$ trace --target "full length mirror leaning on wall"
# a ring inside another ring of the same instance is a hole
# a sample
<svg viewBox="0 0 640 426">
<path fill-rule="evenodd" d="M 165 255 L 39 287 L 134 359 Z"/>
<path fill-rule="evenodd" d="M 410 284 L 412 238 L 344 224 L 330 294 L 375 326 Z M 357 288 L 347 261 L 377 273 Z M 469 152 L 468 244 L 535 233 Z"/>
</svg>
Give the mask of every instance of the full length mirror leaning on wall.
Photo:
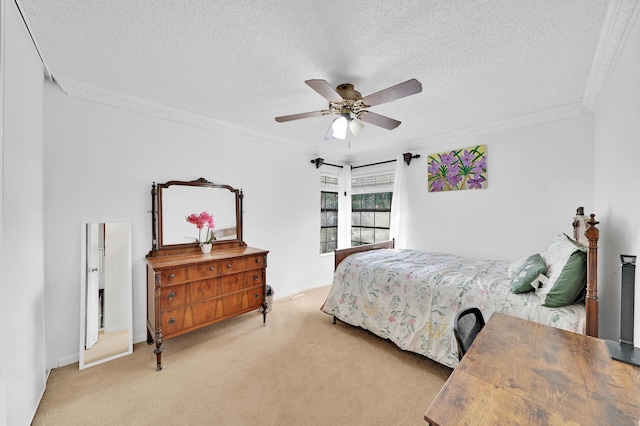
<svg viewBox="0 0 640 426">
<path fill-rule="evenodd" d="M 127 222 L 84 222 L 82 226 L 81 247 L 81 291 L 79 368 L 84 369 L 132 353 L 133 349 L 132 322 L 132 271 L 131 248 L 131 224 Z"/>
</svg>

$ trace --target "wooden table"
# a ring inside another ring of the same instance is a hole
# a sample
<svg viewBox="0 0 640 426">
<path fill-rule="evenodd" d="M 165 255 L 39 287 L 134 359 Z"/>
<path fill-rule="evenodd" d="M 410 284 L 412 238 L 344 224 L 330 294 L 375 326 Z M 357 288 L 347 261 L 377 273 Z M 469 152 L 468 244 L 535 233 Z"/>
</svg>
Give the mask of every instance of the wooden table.
<svg viewBox="0 0 640 426">
<path fill-rule="evenodd" d="M 432 425 L 542 425 L 565 424 L 594 425 L 640 425 L 640 368 L 610 359 L 604 340 L 569 332 L 502 314 L 494 313 L 423 416 Z"/>
</svg>

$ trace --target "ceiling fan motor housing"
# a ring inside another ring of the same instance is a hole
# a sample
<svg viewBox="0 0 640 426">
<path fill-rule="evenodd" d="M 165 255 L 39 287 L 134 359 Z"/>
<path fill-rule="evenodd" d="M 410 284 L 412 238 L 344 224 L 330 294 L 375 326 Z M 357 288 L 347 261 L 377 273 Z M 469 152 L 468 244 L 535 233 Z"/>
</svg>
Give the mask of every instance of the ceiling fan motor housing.
<svg viewBox="0 0 640 426">
<path fill-rule="evenodd" d="M 340 96 L 346 100 L 350 100 L 354 101 L 362 99 L 362 95 L 358 91 L 354 90 L 353 84 L 345 83 L 346 84 L 341 84 L 337 86 L 336 90 Z"/>
</svg>

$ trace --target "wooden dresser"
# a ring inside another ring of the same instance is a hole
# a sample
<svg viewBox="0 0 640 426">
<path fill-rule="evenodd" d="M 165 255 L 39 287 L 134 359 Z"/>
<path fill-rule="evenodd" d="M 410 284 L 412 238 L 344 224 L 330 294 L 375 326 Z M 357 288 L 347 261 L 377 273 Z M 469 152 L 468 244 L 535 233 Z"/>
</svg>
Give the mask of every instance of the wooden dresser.
<svg viewBox="0 0 640 426">
<path fill-rule="evenodd" d="M 163 341 L 257 309 L 263 313 L 263 323 L 266 323 L 267 306 L 266 287 L 267 250 L 250 247 L 243 241 L 243 191 L 229 186 L 210 182 L 203 178 L 190 181 L 171 181 L 159 184 L 153 183 L 151 191 L 152 211 L 152 249 L 146 257 L 147 269 L 147 342 L 152 345 L 155 341 L 156 369 L 162 370 Z M 190 219 L 206 214 L 209 219 L 213 218 L 210 223 L 195 223 Z M 203 253 L 201 248 L 205 243 L 209 243 L 210 253 Z"/>
<path fill-rule="evenodd" d="M 147 314 L 148 344 L 156 342 L 157 370 L 162 369 L 161 358 L 163 340 L 175 337 L 232 317 L 260 308 L 263 313 L 263 322 L 266 322 L 266 271 L 268 251 L 251 247 L 239 247 L 214 251 L 210 254 L 193 253 L 169 256 L 147 258 Z"/>
</svg>

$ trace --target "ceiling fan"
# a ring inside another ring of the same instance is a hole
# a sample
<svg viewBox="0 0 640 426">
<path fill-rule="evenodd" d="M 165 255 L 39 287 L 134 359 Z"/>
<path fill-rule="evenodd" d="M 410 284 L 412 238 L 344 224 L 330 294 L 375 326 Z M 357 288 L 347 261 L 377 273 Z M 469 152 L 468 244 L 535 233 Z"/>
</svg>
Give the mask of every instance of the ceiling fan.
<svg viewBox="0 0 640 426">
<path fill-rule="evenodd" d="M 399 126 L 401 122 L 397 120 L 366 110 L 373 106 L 392 101 L 421 92 L 423 87 L 418 80 L 412 79 L 363 97 L 359 92 L 355 90 L 353 84 L 348 83 L 340 84 L 335 89 L 322 79 L 312 79 L 304 81 L 307 85 L 329 101 L 329 109 L 277 117 L 274 119 L 278 122 L 284 122 L 323 115 L 334 114 L 340 115 L 332 123 L 324 139 L 329 140 L 335 138 L 345 140 L 348 128 L 356 137 L 363 130 L 364 126 L 361 122 L 366 122 L 390 130 Z"/>
</svg>

